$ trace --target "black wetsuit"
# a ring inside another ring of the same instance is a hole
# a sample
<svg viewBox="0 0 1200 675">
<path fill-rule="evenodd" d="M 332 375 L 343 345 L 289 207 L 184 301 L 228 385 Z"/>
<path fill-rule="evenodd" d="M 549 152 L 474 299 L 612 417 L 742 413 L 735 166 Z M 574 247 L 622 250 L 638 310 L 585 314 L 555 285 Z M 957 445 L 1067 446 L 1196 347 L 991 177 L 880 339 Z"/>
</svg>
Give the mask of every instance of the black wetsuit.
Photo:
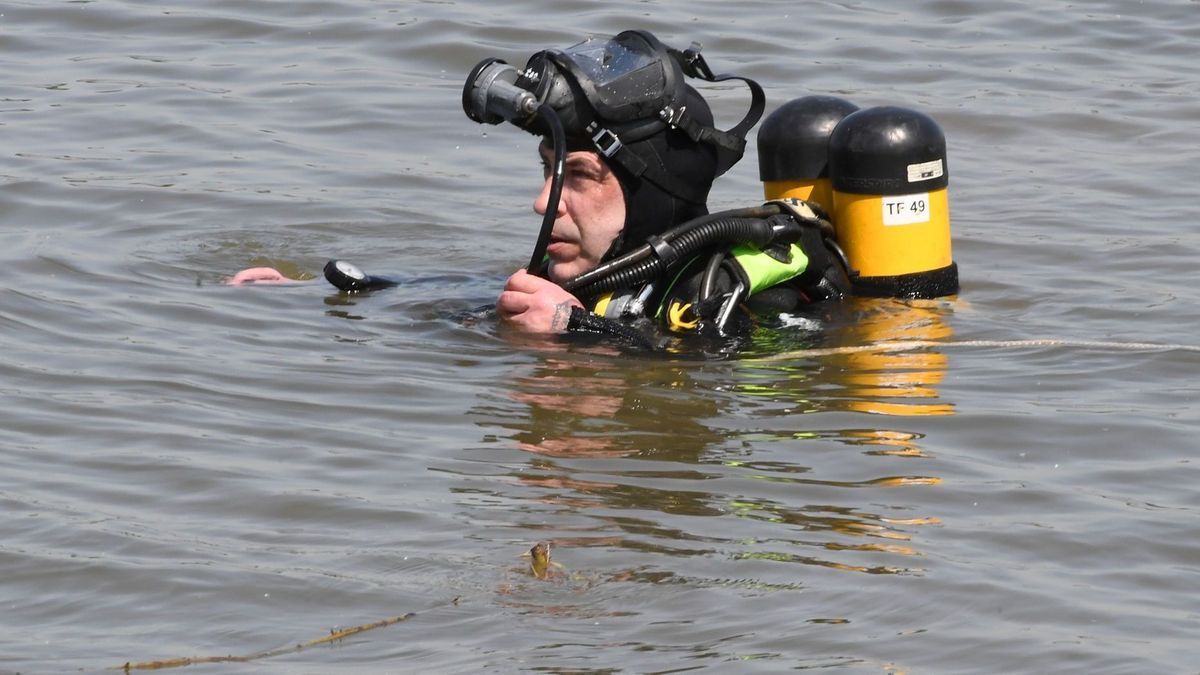
<svg viewBox="0 0 1200 675">
<path fill-rule="evenodd" d="M 686 333 L 727 336 L 747 333 L 759 318 L 797 312 L 812 304 L 849 295 L 851 286 L 843 259 L 833 240 L 818 227 L 803 227 L 798 242 L 768 246 L 761 251 L 744 246 L 714 245 L 666 269 L 659 277 L 638 285 L 600 294 L 579 297 L 588 309 L 573 309 L 567 333 L 606 334 L 638 347 L 656 346 L 655 332 Z M 792 218 L 781 214 L 775 218 Z"/>
</svg>

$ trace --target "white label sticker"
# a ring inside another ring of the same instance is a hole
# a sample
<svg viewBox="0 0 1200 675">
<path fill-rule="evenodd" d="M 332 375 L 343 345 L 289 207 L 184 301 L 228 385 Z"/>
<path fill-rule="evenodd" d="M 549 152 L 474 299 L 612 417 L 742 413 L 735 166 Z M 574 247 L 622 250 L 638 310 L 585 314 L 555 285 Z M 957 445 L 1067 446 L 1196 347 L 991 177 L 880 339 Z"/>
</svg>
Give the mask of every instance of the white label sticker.
<svg viewBox="0 0 1200 675">
<path fill-rule="evenodd" d="M 915 164 L 911 164 L 907 166 L 907 178 L 909 183 L 924 181 L 942 177 L 944 174 L 944 169 L 942 159 Z"/>
<path fill-rule="evenodd" d="M 895 226 L 929 222 L 930 218 L 929 193 L 919 193 L 919 194 L 884 196 L 882 200 L 882 222 L 884 226 Z"/>
</svg>

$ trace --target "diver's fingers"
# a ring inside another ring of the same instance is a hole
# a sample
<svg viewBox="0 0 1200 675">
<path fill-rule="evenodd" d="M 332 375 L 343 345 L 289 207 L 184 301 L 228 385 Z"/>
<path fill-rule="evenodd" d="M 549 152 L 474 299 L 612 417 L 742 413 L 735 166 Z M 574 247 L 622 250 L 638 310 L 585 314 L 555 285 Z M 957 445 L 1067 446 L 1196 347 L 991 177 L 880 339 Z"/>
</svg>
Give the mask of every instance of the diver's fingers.
<svg viewBox="0 0 1200 675">
<path fill-rule="evenodd" d="M 526 332 L 547 334 L 566 332 L 572 307 L 582 307 L 580 301 L 570 293 L 552 282 L 519 270 L 509 278 L 497 300 L 497 312 L 502 319 Z"/>
<path fill-rule="evenodd" d="M 497 300 L 497 309 L 505 316 L 514 316 L 528 311 L 532 305 L 532 296 L 530 293 L 521 291 L 505 290 L 499 296 Z"/>
<path fill-rule="evenodd" d="M 544 292 L 556 295 L 568 295 L 570 294 L 553 281 L 528 273 L 525 269 L 521 269 L 508 278 L 505 286 L 506 290 L 513 290 L 531 293 Z"/>
<path fill-rule="evenodd" d="M 530 274 L 525 269 L 520 269 L 509 277 L 505 285 L 505 290 L 522 292 L 527 293 L 534 293 L 543 283 L 549 283 L 545 280 Z"/>
</svg>

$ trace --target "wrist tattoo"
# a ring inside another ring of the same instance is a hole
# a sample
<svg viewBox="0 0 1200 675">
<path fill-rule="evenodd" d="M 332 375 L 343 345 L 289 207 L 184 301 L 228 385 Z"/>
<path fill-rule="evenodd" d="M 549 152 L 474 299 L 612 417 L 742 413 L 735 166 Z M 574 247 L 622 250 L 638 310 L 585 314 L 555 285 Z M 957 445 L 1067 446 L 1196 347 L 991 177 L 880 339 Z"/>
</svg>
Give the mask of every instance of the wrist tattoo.
<svg viewBox="0 0 1200 675">
<path fill-rule="evenodd" d="M 551 331 L 558 333 L 562 333 L 567 331 L 569 321 L 572 307 L 571 303 L 567 301 L 563 301 L 555 306 L 555 310 L 551 322 Z"/>
</svg>

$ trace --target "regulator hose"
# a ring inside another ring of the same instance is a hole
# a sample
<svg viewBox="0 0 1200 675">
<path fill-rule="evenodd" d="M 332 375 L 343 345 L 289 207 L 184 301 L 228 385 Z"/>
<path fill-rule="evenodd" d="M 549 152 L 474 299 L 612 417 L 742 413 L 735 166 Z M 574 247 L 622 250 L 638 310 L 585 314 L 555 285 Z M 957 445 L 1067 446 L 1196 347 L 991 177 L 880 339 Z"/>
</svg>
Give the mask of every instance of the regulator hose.
<svg viewBox="0 0 1200 675">
<path fill-rule="evenodd" d="M 531 274 L 536 274 L 543 262 L 557 215 L 564 179 L 564 170 L 566 150 L 566 144 L 564 128 L 556 112 L 550 105 L 544 103 L 538 106 L 537 113 L 550 127 L 554 154 L 554 160 L 551 170 L 551 187 L 540 231 L 527 268 Z"/>
<path fill-rule="evenodd" d="M 785 234 L 767 216 L 780 214 L 781 210 L 773 204 L 749 209 L 742 209 L 703 216 L 675 227 L 624 256 L 564 283 L 562 287 L 578 295 L 591 296 L 648 281 L 659 276 L 679 260 L 687 260 L 705 248 L 719 242 L 737 242 L 763 247 Z"/>
<path fill-rule="evenodd" d="M 581 288 L 613 272 L 613 270 L 632 265 L 646 258 L 654 253 L 654 248 L 648 245 L 644 245 L 620 257 L 604 263 L 596 268 L 563 283 L 562 287 L 567 290 Z M 703 223 L 727 217 L 747 217 L 762 218 L 782 212 L 775 204 L 730 210 L 700 216 L 679 225 L 664 233 L 661 238 L 668 239 L 674 237 L 680 232 Z"/>
</svg>

